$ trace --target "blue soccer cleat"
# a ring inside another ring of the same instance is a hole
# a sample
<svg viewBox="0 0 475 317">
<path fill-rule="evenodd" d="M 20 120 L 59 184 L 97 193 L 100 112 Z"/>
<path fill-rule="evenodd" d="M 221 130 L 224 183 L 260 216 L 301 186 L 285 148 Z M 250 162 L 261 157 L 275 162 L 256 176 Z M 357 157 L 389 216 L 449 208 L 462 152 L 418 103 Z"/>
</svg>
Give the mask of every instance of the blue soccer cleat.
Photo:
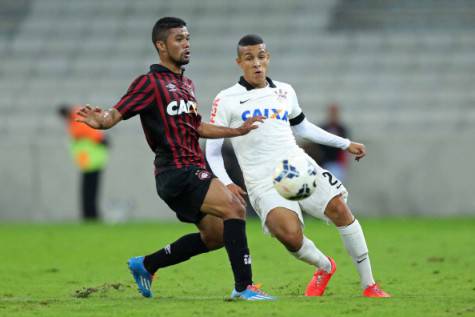
<svg viewBox="0 0 475 317">
<path fill-rule="evenodd" d="M 252 284 L 254 285 L 248 285 L 246 289 L 240 292 L 236 291 L 236 289 L 233 290 L 230 296 L 232 300 L 236 300 L 257 301 L 266 301 L 275 300 L 276 298 L 267 294 L 261 290 L 260 290 L 259 286 Z"/>
<path fill-rule="evenodd" d="M 144 256 L 139 256 L 137 257 L 133 257 L 128 260 L 128 266 L 131 272 L 138 287 L 139 292 L 146 298 L 152 297 L 151 286 L 153 278 L 153 275 L 148 272 L 145 268 L 143 264 Z"/>
</svg>

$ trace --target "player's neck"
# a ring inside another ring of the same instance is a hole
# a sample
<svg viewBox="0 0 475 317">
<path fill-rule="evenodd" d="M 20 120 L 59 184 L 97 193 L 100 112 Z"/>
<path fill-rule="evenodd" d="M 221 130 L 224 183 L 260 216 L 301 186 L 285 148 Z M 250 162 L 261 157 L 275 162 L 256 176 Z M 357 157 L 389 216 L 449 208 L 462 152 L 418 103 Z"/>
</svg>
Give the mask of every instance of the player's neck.
<svg viewBox="0 0 475 317">
<path fill-rule="evenodd" d="M 247 83 L 249 84 L 253 87 L 257 89 L 264 88 L 268 86 L 268 84 L 267 79 L 261 82 L 253 82 L 248 79 L 247 78 L 243 76 Z"/>
<path fill-rule="evenodd" d="M 170 61 L 164 60 L 160 60 L 159 64 L 163 66 L 171 71 L 176 74 L 181 75 L 183 72 L 183 70 L 181 66 L 176 64 Z"/>
</svg>

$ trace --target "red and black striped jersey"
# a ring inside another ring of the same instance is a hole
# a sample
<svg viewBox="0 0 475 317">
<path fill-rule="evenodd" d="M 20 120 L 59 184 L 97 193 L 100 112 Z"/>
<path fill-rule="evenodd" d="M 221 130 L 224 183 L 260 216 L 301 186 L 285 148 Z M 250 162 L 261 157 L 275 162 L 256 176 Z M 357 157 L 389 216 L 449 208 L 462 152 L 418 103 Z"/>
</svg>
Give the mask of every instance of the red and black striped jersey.
<svg viewBox="0 0 475 317">
<path fill-rule="evenodd" d="M 199 138 L 198 128 L 201 122 L 201 117 L 197 110 L 197 103 L 194 92 L 194 83 L 182 74 L 177 74 L 158 64 L 150 65 L 150 71 L 146 74 L 140 76 L 133 81 L 127 92 L 114 107 L 122 114 L 122 118 L 126 120 L 138 114 L 141 120 L 143 130 L 149 146 L 156 155 L 154 162 L 157 174 L 169 168 L 180 168 L 190 166 L 205 168 L 204 157 L 198 142 Z"/>
</svg>

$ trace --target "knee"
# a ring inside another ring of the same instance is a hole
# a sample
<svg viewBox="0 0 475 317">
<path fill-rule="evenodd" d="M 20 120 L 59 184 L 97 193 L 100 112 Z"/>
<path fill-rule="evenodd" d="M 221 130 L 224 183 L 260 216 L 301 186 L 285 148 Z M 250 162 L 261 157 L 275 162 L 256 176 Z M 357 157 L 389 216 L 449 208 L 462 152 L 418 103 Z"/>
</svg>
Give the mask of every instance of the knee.
<svg viewBox="0 0 475 317">
<path fill-rule="evenodd" d="M 245 207 L 241 203 L 234 195 L 230 195 L 230 196 L 225 205 L 224 212 L 223 211 L 224 219 L 243 219 L 243 221 L 246 217 L 246 211 Z"/>
<path fill-rule="evenodd" d="M 327 207 L 325 211 L 325 215 L 337 226 L 345 226 L 350 225 L 354 221 L 354 217 L 349 208 L 344 202 L 339 199 L 337 200 L 334 199 Z"/>
<path fill-rule="evenodd" d="M 224 246 L 223 236 L 223 232 L 218 230 L 219 231 L 211 231 L 201 232 L 201 238 L 203 242 L 210 251 L 218 249 Z"/>
</svg>

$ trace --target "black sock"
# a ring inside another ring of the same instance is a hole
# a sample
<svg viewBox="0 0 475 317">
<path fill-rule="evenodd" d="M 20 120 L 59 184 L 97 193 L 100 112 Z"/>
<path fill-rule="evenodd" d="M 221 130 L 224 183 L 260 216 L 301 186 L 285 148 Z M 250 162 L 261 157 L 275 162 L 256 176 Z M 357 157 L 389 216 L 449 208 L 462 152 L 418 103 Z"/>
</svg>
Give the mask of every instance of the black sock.
<svg viewBox="0 0 475 317">
<path fill-rule="evenodd" d="M 192 233 L 184 236 L 160 250 L 152 254 L 145 256 L 144 261 L 144 266 L 149 273 L 153 274 L 160 268 L 162 268 L 183 262 L 196 255 L 208 252 L 209 250 L 203 242 L 199 233 Z"/>
<path fill-rule="evenodd" d="M 229 219 L 224 221 L 224 242 L 233 271 L 235 282 L 235 287 L 237 291 L 243 291 L 247 286 L 252 284 L 252 278 L 251 259 L 247 243 L 247 240 L 245 228 L 245 221 L 240 219 Z"/>
</svg>

